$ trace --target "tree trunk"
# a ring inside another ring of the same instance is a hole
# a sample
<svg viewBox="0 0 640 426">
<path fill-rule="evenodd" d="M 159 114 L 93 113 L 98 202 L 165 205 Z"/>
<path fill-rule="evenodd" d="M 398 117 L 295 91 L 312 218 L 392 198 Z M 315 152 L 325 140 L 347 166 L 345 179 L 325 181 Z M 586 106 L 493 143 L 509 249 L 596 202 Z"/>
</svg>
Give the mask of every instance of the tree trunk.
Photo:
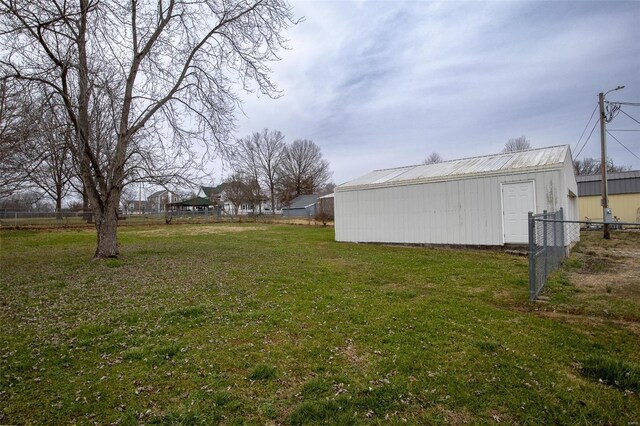
<svg viewBox="0 0 640 426">
<path fill-rule="evenodd" d="M 271 184 L 269 190 L 270 188 L 271 207 L 272 215 L 275 215 L 276 213 L 275 194 L 275 189 L 273 184 Z"/>
<path fill-rule="evenodd" d="M 96 212 L 96 218 L 95 222 L 97 231 L 97 246 L 94 258 L 114 258 L 118 256 L 117 237 L 117 217 L 115 208 L 109 208 L 102 212 Z"/>
<path fill-rule="evenodd" d="M 87 223 L 92 223 L 93 220 L 92 217 L 93 216 L 89 206 L 89 199 L 85 188 L 83 185 L 83 190 L 82 197 L 83 201 L 82 208 L 82 212 L 83 220 Z"/>
<path fill-rule="evenodd" d="M 60 221 L 61 220 L 63 219 L 61 208 L 61 197 L 59 194 L 56 198 L 56 210 L 55 208 L 56 214 L 56 220 Z"/>
<path fill-rule="evenodd" d="M 56 198 L 55 200 L 56 206 L 55 210 L 56 214 L 56 220 L 60 221 L 61 220 L 63 219 L 62 214 L 61 208 L 62 198 L 62 185 L 60 184 L 56 184 Z"/>
</svg>

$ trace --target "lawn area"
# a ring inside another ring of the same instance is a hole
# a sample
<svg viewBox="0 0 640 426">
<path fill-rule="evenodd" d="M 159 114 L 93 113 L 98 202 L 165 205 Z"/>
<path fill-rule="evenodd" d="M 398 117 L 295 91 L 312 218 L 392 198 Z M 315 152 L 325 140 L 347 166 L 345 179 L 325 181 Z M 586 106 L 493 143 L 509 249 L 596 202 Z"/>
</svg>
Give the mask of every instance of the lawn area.
<svg viewBox="0 0 640 426">
<path fill-rule="evenodd" d="M 640 421 L 640 347 L 638 292 L 624 290 L 624 303 L 601 297 L 584 297 L 581 278 L 608 271 L 590 270 L 589 261 L 572 257 L 548 287 L 549 302 L 528 303 L 528 259 L 495 252 L 396 247 L 334 242 L 332 228 L 248 223 L 126 227 L 119 232 L 122 258 L 92 262 L 96 234 L 90 230 L 4 231 L 0 234 L 0 424 L 34 423 L 161 424 L 358 424 L 362 423 L 459 424 L 630 424 Z M 577 252 L 598 258 L 586 241 Z M 631 245 L 640 246 L 640 234 L 623 238 Z"/>
</svg>

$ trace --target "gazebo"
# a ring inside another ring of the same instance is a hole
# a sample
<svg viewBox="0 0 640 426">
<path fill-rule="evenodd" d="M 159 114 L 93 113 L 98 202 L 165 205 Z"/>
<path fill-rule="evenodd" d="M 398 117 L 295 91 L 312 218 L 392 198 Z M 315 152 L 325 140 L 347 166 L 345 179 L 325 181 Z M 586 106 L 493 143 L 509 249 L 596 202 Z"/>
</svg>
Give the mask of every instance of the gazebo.
<svg viewBox="0 0 640 426">
<path fill-rule="evenodd" d="M 206 198 L 196 196 L 191 198 L 170 204 L 171 210 L 176 211 L 182 211 L 187 210 L 191 211 L 196 210 L 200 211 L 207 210 L 211 210 L 211 202 Z"/>
</svg>

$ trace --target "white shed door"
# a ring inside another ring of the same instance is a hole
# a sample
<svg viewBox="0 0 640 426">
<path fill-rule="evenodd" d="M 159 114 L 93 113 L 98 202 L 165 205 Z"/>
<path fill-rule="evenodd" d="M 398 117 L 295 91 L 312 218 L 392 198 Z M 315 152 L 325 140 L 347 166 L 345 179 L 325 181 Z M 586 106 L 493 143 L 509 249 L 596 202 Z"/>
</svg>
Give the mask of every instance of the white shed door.
<svg viewBox="0 0 640 426">
<path fill-rule="evenodd" d="M 534 195 L 534 185 L 532 181 L 527 182 L 509 183 L 502 185 L 503 211 L 504 243 L 528 243 L 528 212 L 535 212 Z"/>
</svg>

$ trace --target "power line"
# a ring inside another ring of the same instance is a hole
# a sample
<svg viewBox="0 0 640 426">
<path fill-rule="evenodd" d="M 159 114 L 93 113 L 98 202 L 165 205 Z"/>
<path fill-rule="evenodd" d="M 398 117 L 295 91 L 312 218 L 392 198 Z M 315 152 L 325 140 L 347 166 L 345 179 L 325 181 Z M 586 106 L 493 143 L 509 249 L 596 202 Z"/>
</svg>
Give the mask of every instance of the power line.
<svg viewBox="0 0 640 426">
<path fill-rule="evenodd" d="M 609 129 L 608 131 L 625 132 L 640 132 L 640 129 Z"/>
<path fill-rule="evenodd" d="M 608 102 L 607 100 L 607 103 L 615 104 L 619 105 L 636 106 L 640 106 L 640 103 L 632 102 Z"/>
<path fill-rule="evenodd" d="M 639 121 L 621 109 L 619 111 L 621 112 L 630 118 L 637 123 L 640 124 L 640 121 Z"/>
<path fill-rule="evenodd" d="M 584 135 L 586 130 L 592 119 L 598 107 L 598 106 L 597 102 L 592 113 L 582 132 L 578 141 L 576 144 L 574 151 L 575 150 L 576 150 L 579 145 L 581 140 Z"/>
<path fill-rule="evenodd" d="M 575 158 L 578 158 L 580 154 L 586 145 L 594 131 L 599 122 L 600 121 L 596 120 L 593 126 L 589 135 L 585 141 L 581 148 L 576 155 Z"/>
<path fill-rule="evenodd" d="M 624 148 L 631 154 L 635 157 L 640 160 L 640 157 L 633 152 L 628 148 L 612 134 L 608 131 L 607 132 L 608 134 Z"/>
</svg>

